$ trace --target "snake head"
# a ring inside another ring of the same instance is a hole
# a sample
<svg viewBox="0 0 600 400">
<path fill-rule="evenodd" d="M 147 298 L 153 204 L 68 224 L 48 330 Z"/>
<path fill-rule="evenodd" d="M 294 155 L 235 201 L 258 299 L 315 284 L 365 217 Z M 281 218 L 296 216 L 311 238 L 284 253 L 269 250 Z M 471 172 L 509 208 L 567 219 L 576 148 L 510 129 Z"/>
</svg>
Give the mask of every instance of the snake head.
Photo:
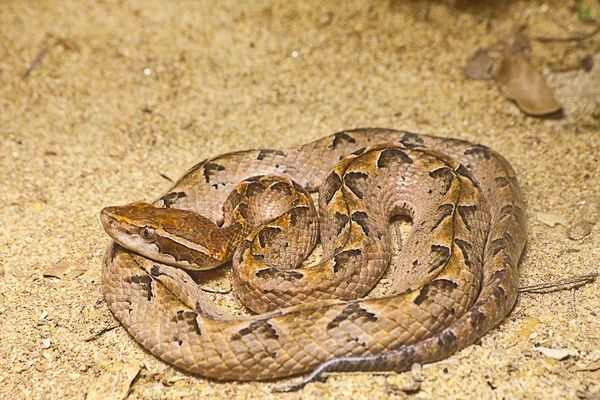
<svg viewBox="0 0 600 400">
<path fill-rule="evenodd" d="M 191 211 L 167 208 L 158 208 L 148 203 L 136 202 L 127 205 L 106 207 L 101 212 L 100 217 L 102 225 L 109 236 L 120 245 L 143 256 L 159 262 L 191 270 L 203 270 L 213 268 L 227 261 L 227 234 L 213 222 L 207 218 Z"/>
</svg>

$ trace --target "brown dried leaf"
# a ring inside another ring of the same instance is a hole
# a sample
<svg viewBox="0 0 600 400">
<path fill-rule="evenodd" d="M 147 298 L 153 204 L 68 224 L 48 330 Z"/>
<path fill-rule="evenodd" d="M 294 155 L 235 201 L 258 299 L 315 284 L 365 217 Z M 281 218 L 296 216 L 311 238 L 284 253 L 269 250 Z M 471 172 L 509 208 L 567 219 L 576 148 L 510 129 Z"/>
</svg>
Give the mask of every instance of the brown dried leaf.
<svg viewBox="0 0 600 400">
<path fill-rule="evenodd" d="M 591 233 L 592 225 L 591 223 L 585 220 L 576 220 L 568 227 L 566 232 L 569 239 L 574 240 L 579 240 L 584 238 Z"/>
<path fill-rule="evenodd" d="M 493 79 L 497 72 L 499 64 L 498 60 L 491 57 L 485 49 L 479 49 L 471 58 L 464 69 L 464 73 L 467 78 L 474 80 L 486 80 Z"/>
<path fill-rule="evenodd" d="M 600 362 L 594 361 L 596 362 L 591 362 L 591 363 L 584 366 L 579 367 L 581 366 L 574 365 L 568 368 L 568 371 L 571 372 L 588 371 L 592 372 L 600 370 Z"/>
<path fill-rule="evenodd" d="M 496 79 L 503 94 L 508 98 L 515 101 L 521 110 L 530 115 L 539 116 L 553 113 L 560 110 L 561 106 L 554 97 L 552 91 L 547 85 L 543 76 L 535 70 L 521 57 L 508 54 L 504 54 Z"/>
<path fill-rule="evenodd" d="M 72 263 L 65 260 L 61 260 L 53 266 L 46 269 L 41 273 L 45 277 L 55 277 L 61 279 L 74 279 L 88 271 Z"/>
<path fill-rule="evenodd" d="M 536 215 L 537 219 L 541 222 L 551 227 L 553 227 L 559 224 L 564 225 L 562 226 L 567 226 L 567 220 L 566 218 L 559 215 L 551 214 L 552 213 L 537 212 Z"/>
<path fill-rule="evenodd" d="M 45 277 L 53 277 L 60 278 L 60 279 L 64 277 L 69 269 L 73 266 L 69 263 L 63 260 L 61 260 L 53 266 L 46 269 L 41 273 Z"/>
<path fill-rule="evenodd" d="M 58 43 L 62 45 L 65 50 L 71 51 L 80 52 L 80 48 L 78 44 L 74 41 L 71 39 L 67 38 L 63 38 L 59 40 L 58 39 Z"/>
<path fill-rule="evenodd" d="M 84 274 L 87 270 L 81 268 L 77 268 L 75 269 L 69 273 L 68 273 L 66 277 L 69 279 L 74 279 Z"/>
<path fill-rule="evenodd" d="M 118 400 L 125 399 L 129 392 L 131 384 L 140 371 L 140 365 L 135 363 L 116 363 L 108 368 L 106 372 L 95 381 L 87 394 L 87 400 L 105 399 Z"/>
<path fill-rule="evenodd" d="M 519 56 L 528 61 L 530 60 L 530 56 L 531 46 L 529 38 L 525 34 L 521 33 L 517 33 L 511 40 L 504 44 L 502 51 L 503 53 L 512 55 Z"/>
</svg>

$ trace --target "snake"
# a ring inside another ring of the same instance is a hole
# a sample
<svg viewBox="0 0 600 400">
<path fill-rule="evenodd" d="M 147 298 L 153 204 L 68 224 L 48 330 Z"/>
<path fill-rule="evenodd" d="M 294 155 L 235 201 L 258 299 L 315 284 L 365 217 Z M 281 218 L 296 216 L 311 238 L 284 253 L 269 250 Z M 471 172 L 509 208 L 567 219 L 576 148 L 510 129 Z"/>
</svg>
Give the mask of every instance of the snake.
<svg viewBox="0 0 600 400">
<path fill-rule="evenodd" d="M 101 224 L 112 239 L 103 260 L 102 283 L 107 306 L 127 331 L 143 347 L 162 360 L 182 370 L 214 380 L 267 380 L 309 373 L 302 380 L 284 387 L 294 391 L 330 372 L 407 371 L 414 365 L 437 362 L 474 343 L 506 317 L 516 302 L 518 285 L 518 264 L 527 240 L 523 198 L 514 169 L 501 155 L 488 147 L 462 140 L 381 128 L 363 128 L 343 131 L 297 147 L 284 150 L 267 149 L 238 151 L 211 157 L 195 165 L 153 203 L 138 202 L 102 209 Z M 232 261 L 235 290 L 252 315 L 232 315 L 214 304 L 187 272 L 212 268 Z M 392 248 L 391 222 L 396 218 L 408 218 L 413 225 L 397 251 Z M 366 297 L 394 259 L 390 286 L 382 297 Z M 323 250 L 320 260 L 309 266 L 301 264 L 319 239 Z M 310 196 L 318 193 L 318 208 Z"/>
</svg>

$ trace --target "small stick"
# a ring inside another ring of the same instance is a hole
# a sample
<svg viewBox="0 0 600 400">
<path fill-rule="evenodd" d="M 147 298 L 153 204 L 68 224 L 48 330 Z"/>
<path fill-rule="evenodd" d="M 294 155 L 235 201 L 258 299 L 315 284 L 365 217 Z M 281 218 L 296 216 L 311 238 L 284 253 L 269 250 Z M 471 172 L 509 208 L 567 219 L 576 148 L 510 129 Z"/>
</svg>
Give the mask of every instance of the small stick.
<svg viewBox="0 0 600 400">
<path fill-rule="evenodd" d="M 591 37 L 597 34 L 600 30 L 600 25 L 596 27 L 596 29 L 583 35 L 566 37 L 562 38 L 558 37 L 537 37 L 533 39 L 535 40 L 544 43 L 568 42 L 575 41 L 582 41 Z"/>
<path fill-rule="evenodd" d="M 39 53 L 38 54 L 30 65 L 23 74 L 21 78 L 25 79 L 29 76 L 32 70 L 38 65 L 45 54 L 48 51 L 49 47 L 46 47 Z"/>
<path fill-rule="evenodd" d="M 548 289 L 562 290 L 567 288 L 571 285 L 581 286 L 581 285 L 592 282 L 600 275 L 599 273 L 592 273 L 569 278 L 568 278 L 552 282 L 521 287 L 517 290 L 521 293 L 528 292 L 532 292 L 541 290 Z"/>
<path fill-rule="evenodd" d="M 231 288 L 227 289 L 220 290 L 207 287 L 200 287 L 201 290 L 205 292 L 219 294 L 226 294 L 231 293 L 232 289 Z"/>
<path fill-rule="evenodd" d="M 118 325 L 112 325 L 112 324 L 105 327 L 98 332 L 92 335 L 85 338 L 84 340 L 85 342 L 89 342 L 95 340 L 105 333 L 110 331 L 118 327 Z"/>
<path fill-rule="evenodd" d="M 169 181 L 170 182 L 174 182 L 173 180 L 166 175 L 160 172 L 157 173 L 163 178 Z"/>
</svg>

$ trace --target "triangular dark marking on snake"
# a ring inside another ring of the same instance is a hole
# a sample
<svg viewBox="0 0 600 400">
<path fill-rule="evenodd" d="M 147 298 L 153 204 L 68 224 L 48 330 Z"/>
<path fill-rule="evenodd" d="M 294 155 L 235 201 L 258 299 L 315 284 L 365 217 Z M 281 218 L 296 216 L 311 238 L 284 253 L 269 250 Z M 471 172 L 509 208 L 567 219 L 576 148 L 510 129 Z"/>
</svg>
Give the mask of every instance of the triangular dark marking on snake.
<svg viewBox="0 0 600 400">
<path fill-rule="evenodd" d="M 281 231 L 282 229 L 276 226 L 266 226 L 259 231 L 258 235 L 258 239 L 260 244 L 263 248 L 271 245 L 274 240 Z"/>
<path fill-rule="evenodd" d="M 447 194 L 452 185 L 455 176 L 451 168 L 445 166 L 433 170 L 428 173 L 433 178 L 442 180 L 443 184 L 442 195 Z"/>
<path fill-rule="evenodd" d="M 184 323 L 193 329 L 196 333 L 196 334 L 201 335 L 202 333 L 197 320 L 197 315 L 195 312 L 191 311 L 184 311 L 182 314 L 182 319 Z M 179 311 L 178 313 L 178 318 L 179 316 Z"/>
<path fill-rule="evenodd" d="M 357 258 L 362 257 L 362 253 L 361 249 L 350 249 L 338 253 L 332 258 L 336 265 L 340 264 L 338 265 L 344 266 L 352 260 Z M 355 260 L 354 262 L 359 262 Z"/>
<path fill-rule="evenodd" d="M 379 156 L 377 160 L 376 164 L 378 168 L 387 168 L 391 165 L 395 163 L 401 163 L 412 164 L 413 160 L 403 151 L 400 149 L 391 147 L 393 148 L 388 148 L 380 152 Z"/>
<path fill-rule="evenodd" d="M 297 191 L 304 194 L 308 195 L 308 194 L 304 188 L 299 184 L 295 181 L 291 181 L 291 186 Z"/>
<path fill-rule="evenodd" d="M 308 218 L 310 211 L 308 207 L 309 206 L 301 205 L 303 206 L 298 206 L 291 209 L 288 212 L 290 218 L 290 222 L 292 225 L 296 225 L 297 221 L 301 219 L 302 218 Z"/>
<path fill-rule="evenodd" d="M 496 177 L 495 180 L 496 183 L 499 187 L 504 188 L 510 186 L 511 182 L 510 181 L 507 177 L 503 176 L 499 176 L 501 177 Z"/>
<path fill-rule="evenodd" d="M 448 330 L 439 335 L 438 338 L 438 345 L 443 346 L 449 346 L 453 344 L 457 339 L 457 338 L 453 332 L 449 330 Z"/>
<path fill-rule="evenodd" d="M 368 220 L 368 216 L 366 212 L 360 211 L 355 211 L 352 215 L 352 220 L 358 224 L 361 228 L 364 234 L 367 236 L 369 235 Z"/>
<path fill-rule="evenodd" d="M 266 158 L 273 158 L 276 156 L 285 156 L 285 152 L 279 150 L 263 149 L 265 150 L 260 150 L 256 158 L 258 160 L 262 160 Z"/>
<path fill-rule="evenodd" d="M 513 206 L 511 204 L 507 204 L 503 206 L 500 213 L 500 218 L 501 220 L 512 214 L 513 210 Z"/>
<path fill-rule="evenodd" d="M 483 313 L 482 312 L 475 309 L 471 311 L 469 320 L 473 328 L 481 327 L 483 323 L 487 318 L 487 316 Z"/>
<path fill-rule="evenodd" d="M 350 217 L 346 214 L 344 214 L 338 211 L 336 211 L 334 215 L 335 219 L 339 222 L 338 225 L 338 232 L 346 226 L 350 219 Z"/>
<path fill-rule="evenodd" d="M 251 197 L 264 193 L 266 189 L 261 182 L 252 182 L 247 185 L 246 190 L 246 196 Z"/>
<path fill-rule="evenodd" d="M 341 144 L 345 142 L 348 143 L 356 143 L 356 139 L 355 139 L 349 135 L 344 132 L 339 132 L 335 134 L 334 135 L 332 142 L 329 146 L 329 148 L 334 149 L 338 147 Z"/>
<path fill-rule="evenodd" d="M 432 265 L 429 272 L 431 272 L 439 268 L 447 263 L 450 255 L 450 250 L 448 247 L 440 245 L 432 245 L 431 248 L 432 257 L 436 260 Z"/>
<path fill-rule="evenodd" d="M 204 174 L 205 180 L 208 184 L 209 183 L 211 177 L 216 175 L 219 171 L 223 171 L 227 168 L 219 164 L 212 162 L 207 162 L 204 166 Z"/>
<path fill-rule="evenodd" d="M 140 289 L 146 291 L 147 294 L 146 297 L 149 302 L 153 299 L 154 295 L 152 287 L 152 278 L 145 274 L 141 275 L 137 274 L 130 277 L 130 282 L 139 285 Z"/>
<path fill-rule="evenodd" d="M 326 203 L 329 204 L 337 191 L 341 188 L 342 184 L 342 180 L 338 174 L 333 170 L 328 176 L 324 182 L 323 187 L 322 194 L 324 198 Z"/>
<path fill-rule="evenodd" d="M 368 178 L 368 174 L 363 172 L 355 171 L 353 172 L 349 172 L 344 175 L 344 183 L 347 188 L 359 199 L 363 199 L 364 194 L 361 188 L 364 184 L 365 180 Z"/>
<path fill-rule="evenodd" d="M 249 208 L 248 204 L 244 203 L 239 203 L 237 207 L 236 208 L 237 212 L 239 213 L 242 218 L 247 219 L 249 218 Z"/>
<path fill-rule="evenodd" d="M 289 281 L 302 279 L 305 276 L 302 273 L 294 270 L 283 270 L 276 268 L 264 268 L 260 269 L 255 272 L 255 276 L 260 278 L 267 279 L 274 279 L 278 277 L 282 278 L 284 280 Z"/>
<path fill-rule="evenodd" d="M 497 297 L 500 298 L 506 298 L 506 293 L 503 287 L 501 286 L 497 286 L 494 290 L 492 294 L 492 295 Z"/>
<path fill-rule="evenodd" d="M 242 197 L 237 190 L 233 190 L 229 195 L 227 201 L 228 202 L 230 207 L 233 208 L 235 208 L 240 202 L 242 198 Z"/>
<path fill-rule="evenodd" d="M 449 203 L 445 203 L 438 206 L 436 210 L 438 214 L 436 222 L 432 225 L 431 229 L 431 233 L 432 232 L 438 228 L 442 223 L 445 219 L 452 215 L 453 215 L 454 208 L 454 204 Z"/>
<path fill-rule="evenodd" d="M 474 181 L 470 170 L 466 168 L 463 164 L 459 164 L 457 168 L 455 170 L 459 175 L 467 179 L 472 182 Z"/>
<path fill-rule="evenodd" d="M 501 269 L 501 270 L 496 271 L 493 276 L 495 280 L 502 280 L 504 277 L 506 273 L 506 271 L 505 269 Z"/>
<path fill-rule="evenodd" d="M 408 148 L 413 148 L 420 147 L 424 144 L 424 140 L 417 134 L 409 132 L 405 132 L 403 136 L 403 137 L 398 141 Z"/>
<path fill-rule="evenodd" d="M 486 160 L 490 160 L 491 156 L 491 152 L 490 149 L 482 145 L 478 145 L 464 151 L 465 156 L 466 155 L 482 155 Z"/>
<path fill-rule="evenodd" d="M 165 195 L 161 198 L 161 202 L 162 201 L 165 208 L 169 208 L 174 204 L 180 199 L 185 198 L 187 197 L 187 193 L 179 191 L 181 192 L 172 192 Z"/>
<path fill-rule="evenodd" d="M 270 189 L 277 192 L 284 193 L 289 196 L 291 196 L 292 192 L 290 187 L 287 183 L 279 181 L 274 183 L 269 186 Z"/>
<path fill-rule="evenodd" d="M 341 322 L 346 321 L 354 322 L 360 319 L 363 319 L 367 321 L 374 322 L 378 320 L 377 316 L 373 313 L 361 307 L 359 303 L 354 302 L 349 304 L 333 319 L 327 324 L 327 329 L 333 329 L 339 326 Z"/>
<path fill-rule="evenodd" d="M 262 319 L 257 321 L 252 322 L 249 326 L 242 329 L 236 334 L 232 335 L 231 340 L 234 341 L 239 341 L 242 337 L 253 334 L 255 335 L 264 337 L 268 339 L 278 339 L 279 335 L 276 329 L 270 323 L 268 319 Z"/>
<path fill-rule="evenodd" d="M 454 243 L 460 248 L 464 258 L 467 265 L 468 267 L 471 263 L 472 265 L 472 259 L 471 261 L 470 257 L 472 253 L 472 247 L 470 243 L 466 241 L 459 238 L 455 238 Z"/>
<path fill-rule="evenodd" d="M 492 255 L 495 256 L 501 251 L 505 250 L 506 247 L 504 238 L 499 238 L 494 240 L 493 240 L 490 245 L 493 249 L 492 251 Z"/>
<path fill-rule="evenodd" d="M 251 248 L 252 244 L 251 240 L 246 239 L 242 241 L 238 247 L 237 251 L 236 251 L 239 257 L 238 260 L 238 264 L 240 264 L 243 262 L 243 258 L 246 251 Z"/>
<path fill-rule="evenodd" d="M 460 217 L 465 227 L 468 231 L 471 231 L 471 226 L 469 220 L 474 216 L 477 209 L 478 208 L 474 205 L 459 205 L 457 210 Z"/>
</svg>

